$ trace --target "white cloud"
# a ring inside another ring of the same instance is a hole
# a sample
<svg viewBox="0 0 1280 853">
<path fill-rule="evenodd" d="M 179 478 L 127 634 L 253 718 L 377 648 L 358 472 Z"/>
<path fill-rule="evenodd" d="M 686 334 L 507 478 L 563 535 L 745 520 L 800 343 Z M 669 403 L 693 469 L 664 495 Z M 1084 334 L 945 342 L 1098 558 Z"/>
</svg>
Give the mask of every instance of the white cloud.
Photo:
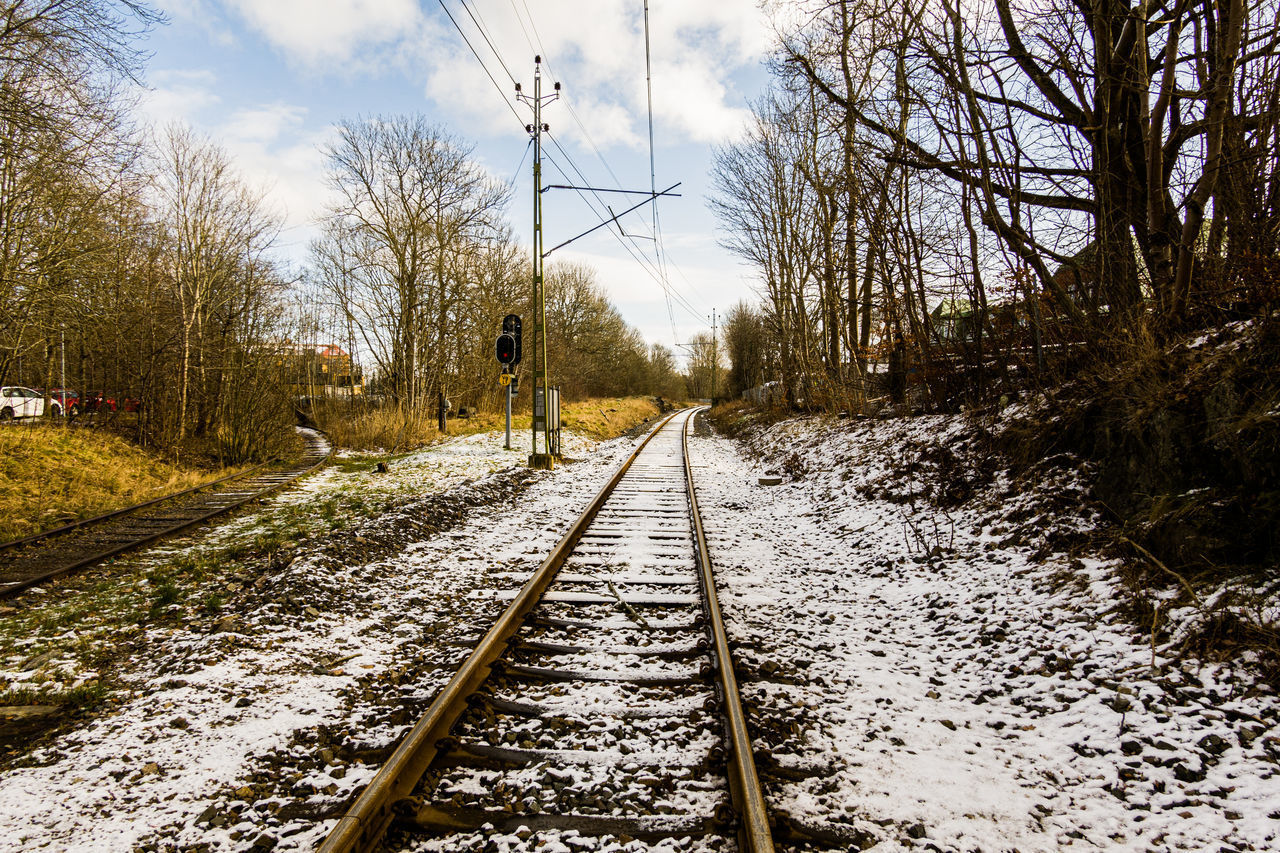
<svg viewBox="0 0 1280 853">
<path fill-rule="evenodd" d="M 445 33 L 450 48 L 423 56 L 428 76 L 424 94 L 449 110 L 463 113 L 492 132 L 519 125 L 501 102 L 514 103 L 513 77 L 531 91 L 533 54 L 544 54 L 544 91 L 549 94 L 554 81 L 563 83 L 563 93 L 592 140 L 602 148 L 617 146 L 639 149 L 647 145 L 647 100 L 643 11 L 639 3 L 591 3 L 588 12 L 581 0 L 544 0 L 528 7 L 537 14 L 532 23 L 524 14 L 526 6 L 498 0 L 472 0 L 471 7 L 485 28 L 486 40 L 469 17 L 455 10 L 455 17 L 498 84 L 498 90 L 455 32 Z M 769 29 L 754 0 L 719 0 L 715 3 L 653 0 L 650 11 L 654 113 L 662 141 L 712 141 L 732 135 L 745 119 L 744 94 L 733 91 L 729 78 L 736 72 L 757 66 L 769 45 Z M 563 137 L 585 140 L 576 120 L 562 106 L 551 106 L 545 117 Z M 490 42 L 505 63 L 505 69 L 489 48 Z M 527 110 L 520 106 L 521 121 L 528 122 Z"/>
<path fill-rule="evenodd" d="M 285 104 L 273 104 L 239 110 L 228 119 L 223 132 L 228 139 L 244 142 L 267 143 L 275 141 L 287 129 L 300 126 L 307 113 L 307 109 L 301 106 Z"/>
<path fill-rule="evenodd" d="M 264 38 L 291 59 L 308 66 L 352 60 L 363 49 L 397 43 L 412 36 L 420 29 L 423 18 L 416 0 L 251 0 L 228 0 L 229 4 Z"/>
<path fill-rule="evenodd" d="M 175 121 L 194 123 L 200 113 L 218 105 L 222 99 L 216 93 L 217 77 L 212 71 L 200 69 L 152 71 L 149 76 L 152 85 L 141 93 L 139 106 L 144 117 L 150 122 L 158 126 Z"/>
</svg>

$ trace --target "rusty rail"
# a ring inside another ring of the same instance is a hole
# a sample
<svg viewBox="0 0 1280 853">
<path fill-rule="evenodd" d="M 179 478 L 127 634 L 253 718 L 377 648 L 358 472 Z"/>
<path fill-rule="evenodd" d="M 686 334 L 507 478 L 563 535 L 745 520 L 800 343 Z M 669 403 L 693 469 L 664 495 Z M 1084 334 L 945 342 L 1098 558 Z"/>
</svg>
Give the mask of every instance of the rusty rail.
<svg viewBox="0 0 1280 853">
<path fill-rule="evenodd" d="M 731 799 L 739 816 L 739 849 L 753 853 L 771 853 L 774 849 L 762 787 L 759 780 L 731 656 L 708 549 L 698 506 L 688 448 L 688 433 L 694 418 L 686 422 L 683 437 L 683 454 L 700 577 L 704 599 L 704 607 L 713 639 L 715 663 L 724 703 L 729 745 L 728 763 Z"/>
<path fill-rule="evenodd" d="M 672 413 L 652 430 L 593 499 L 588 507 L 521 589 L 513 601 L 493 625 L 348 811 L 333 828 L 318 849 L 322 853 L 375 850 L 394 817 L 392 807 L 397 801 L 409 796 L 427 770 L 438 750 L 438 743 L 467 708 L 467 697 L 476 690 L 488 675 L 492 666 L 506 649 L 507 642 L 537 604 L 589 525 L 642 450 L 676 414 Z"/>
<path fill-rule="evenodd" d="M 332 453 L 331 449 L 321 458 L 307 466 L 281 473 L 287 476 L 232 502 L 197 513 L 162 529 L 73 559 L 56 567 L 16 581 L 0 584 L 0 599 L 13 597 L 28 589 L 53 579 L 75 572 L 134 549 L 142 547 L 186 530 L 259 499 L 315 471 L 327 462 Z M 268 463 L 263 463 L 233 475 L 176 493 L 74 523 L 0 546 L 0 551 L 19 548 L 80 530 L 154 506 L 237 480 L 245 480 L 266 474 L 262 470 Z"/>
</svg>

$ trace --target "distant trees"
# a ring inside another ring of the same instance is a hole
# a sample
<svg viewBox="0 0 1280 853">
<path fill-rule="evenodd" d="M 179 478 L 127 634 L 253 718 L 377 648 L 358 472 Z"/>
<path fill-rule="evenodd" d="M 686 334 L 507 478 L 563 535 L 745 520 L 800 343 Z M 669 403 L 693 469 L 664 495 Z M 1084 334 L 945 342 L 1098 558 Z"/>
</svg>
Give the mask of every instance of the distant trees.
<svg viewBox="0 0 1280 853">
<path fill-rule="evenodd" d="M 952 0 L 797 0 L 772 4 L 779 11 L 775 93 L 760 104 L 745 140 L 720 150 L 716 161 L 717 211 L 728 232 L 726 243 L 759 271 L 788 399 L 843 405 L 863 397 L 867 359 L 880 361 L 899 340 L 936 404 L 952 398 L 946 364 L 969 364 L 965 388 L 979 393 L 1005 369 L 1041 370 L 1059 342 L 1096 344 L 1138 322 L 1177 325 L 1204 319 L 1256 291 L 1260 271 L 1276 286 L 1277 214 L 1277 49 L 1280 45 L 1278 3 L 1033 3 L 993 0 L 962 7 Z"/>
<path fill-rule="evenodd" d="M 282 279 L 266 255 L 277 225 L 233 170 L 225 152 L 186 129 L 174 126 L 153 141 L 132 128 L 123 84 L 137 79 L 142 59 L 134 39 L 161 18 L 147 6 L 126 0 L 0 2 L 0 382 L 53 387 L 66 383 L 74 393 L 100 389 L 139 410 L 136 427 L 139 440 L 176 449 L 191 439 L 228 463 L 261 457 L 280 449 L 281 426 L 292 420 L 278 354 L 283 333 L 277 307 Z"/>
<path fill-rule="evenodd" d="M 344 121 L 326 152 L 332 199 L 304 274 L 294 281 L 270 254 L 280 221 L 214 142 L 178 124 L 147 134 L 132 125 L 128 86 L 138 81 L 143 60 L 136 39 L 162 17 L 138 0 L 0 0 L 0 383 L 104 391 L 138 415 L 126 419 L 140 441 L 184 453 L 196 452 L 234 463 L 278 453 L 321 346 L 340 345 L 349 375 L 364 361 L 367 390 L 415 418 L 433 412 L 438 393 L 462 405 L 496 407 L 501 395 L 491 346 L 504 314 L 531 316 L 528 251 L 513 243 L 505 214 L 511 188 L 475 163 L 469 145 L 417 115 Z M 651 350 L 610 304 L 593 270 L 552 266 L 547 281 L 553 377 L 569 396 L 668 389 L 681 382 L 667 350 Z"/>
<path fill-rule="evenodd" d="M 468 294 L 474 290 L 473 269 L 483 265 L 484 254 L 501 246 L 505 226 L 501 217 L 510 189 L 487 175 L 471 160 L 468 148 L 418 115 L 342 122 L 337 139 L 327 150 L 330 183 L 336 199 L 324 222 L 324 235 L 312 251 L 318 278 L 360 333 L 396 401 L 410 410 L 422 407 L 444 389 L 462 357 L 457 330 Z"/>
<path fill-rule="evenodd" d="M 496 408 L 500 395 L 492 344 L 507 312 L 525 317 L 525 333 L 532 338 L 531 274 L 526 251 L 512 244 L 504 215 L 511 188 L 492 179 L 472 160 L 469 147 L 419 117 L 400 116 L 344 122 L 337 141 L 329 149 L 329 178 L 336 200 L 323 222 L 324 234 L 312 247 L 311 281 L 376 364 L 376 383 L 403 409 L 433 414 L 438 393 L 446 393 L 456 404 Z M 571 264 L 549 264 L 546 273 L 548 355 L 553 379 L 567 397 L 645 392 L 651 381 L 670 383 L 666 361 L 655 370 L 640 334 L 626 325 L 597 282 L 594 270 Z"/>
</svg>

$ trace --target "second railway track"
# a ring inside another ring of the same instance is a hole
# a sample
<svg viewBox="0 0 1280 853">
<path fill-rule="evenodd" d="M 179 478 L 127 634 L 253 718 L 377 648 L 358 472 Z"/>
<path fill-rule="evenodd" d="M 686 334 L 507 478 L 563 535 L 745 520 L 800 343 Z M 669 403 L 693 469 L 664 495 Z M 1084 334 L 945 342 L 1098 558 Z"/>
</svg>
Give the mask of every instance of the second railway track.
<svg viewBox="0 0 1280 853">
<path fill-rule="evenodd" d="M 202 523 L 272 492 L 316 469 L 329 457 L 330 444 L 323 434 L 315 430 L 298 428 L 304 443 L 304 452 L 296 463 L 288 467 L 259 466 L 223 480 L 72 524 L 0 546 L 0 598 L 11 597 L 40 584 L 82 569 L 132 549 L 144 546 Z"/>
<path fill-rule="evenodd" d="M 621 468 L 514 598 L 322 845 L 324 851 L 374 850 L 384 845 L 426 850 L 486 849 L 486 838 L 523 839 L 531 849 L 560 835 L 597 847 L 607 841 L 678 839 L 676 849 L 770 851 L 773 846 L 700 521 L 687 450 L 687 434 L 694 414 L 686 409 L 661 424 Z"/>
</svg>

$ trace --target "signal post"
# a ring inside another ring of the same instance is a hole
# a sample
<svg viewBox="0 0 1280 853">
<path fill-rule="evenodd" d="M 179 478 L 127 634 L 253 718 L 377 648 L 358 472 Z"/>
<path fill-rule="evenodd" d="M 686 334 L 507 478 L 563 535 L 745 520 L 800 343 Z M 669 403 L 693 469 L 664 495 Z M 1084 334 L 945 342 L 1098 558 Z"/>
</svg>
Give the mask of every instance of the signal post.
<svg viewBox="0 0 1280 853">
<path fill-rule="evenodd" d="M 509 314 L 504 317 L 502 331 L 496 339 L 496 358 L 503 367 L 499 379 L 500 385 L 504 386 L 506 393 L 506 416 L 505 420 L 506 432 L 505 449 L 511 450 L 511 423 L 513 394 L 518 390 L 518 379 L 514 372 L 522 357 L 522 321 L 518 315 Z"/>
</svg>

